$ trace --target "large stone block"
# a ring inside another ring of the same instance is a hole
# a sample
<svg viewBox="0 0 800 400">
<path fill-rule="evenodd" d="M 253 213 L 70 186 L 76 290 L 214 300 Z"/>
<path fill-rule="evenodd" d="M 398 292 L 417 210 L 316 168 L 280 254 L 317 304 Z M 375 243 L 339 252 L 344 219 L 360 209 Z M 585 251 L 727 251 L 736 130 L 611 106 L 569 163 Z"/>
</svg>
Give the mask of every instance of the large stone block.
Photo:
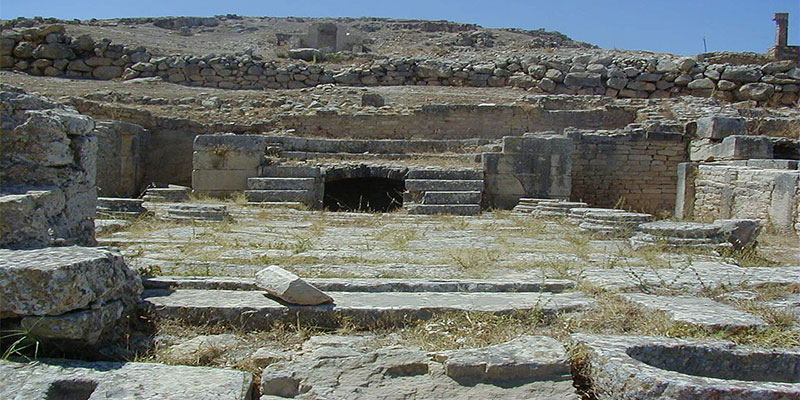
<svg viewBox="0 0 800 400">
<path fill-rule="evenodd" d="M 131 304 L 142 290 L 141 282 L 136 272 L 127 267 L 120 253 L 106 249 L 73 246 L 71 247 L 56 247 L 28 250 L 12 250 L 0 249 L 0 317 L 11 317 L 57 315 L 86 308 L 93 304 L 100 304 L 119 299 Z"/>
<path fill-rule="evenodd" d="M 716 116 L 698 118 L 697 125 L 696 135 L 701 138 L 720 139 L 733 135 L 746 135 L 747 131 L 745 118 Z"/>
<path fill-rule="evenodd" d="M 192 190 L 198 193 L 203 193 L 207 191 L 243 191 L 247 189 L 247 178 L 258 177 L 258 168 L 251 169 L 231 170 L 224 169 L 218 170 L 194 170 L 192 173 Z"/>
<path fill-rule="evenodd" d="M 304 305 L 316 305 L 334 302 L 332 298 L 318 289 L 301 279 L 296 275 L 277 266 L 271 266 L 258 272 L 255 278 L 256 285 L 265 290 L 272 295 L 277 297 L 291 304 Z"/>
</svg>

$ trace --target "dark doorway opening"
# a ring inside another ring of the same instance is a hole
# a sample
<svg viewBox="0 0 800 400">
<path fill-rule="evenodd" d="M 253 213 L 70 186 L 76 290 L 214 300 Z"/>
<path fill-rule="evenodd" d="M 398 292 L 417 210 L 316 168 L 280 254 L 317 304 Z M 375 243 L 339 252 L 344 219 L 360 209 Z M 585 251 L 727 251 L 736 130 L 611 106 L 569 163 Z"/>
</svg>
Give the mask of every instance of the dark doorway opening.
<svg viewBox="0 0 800 400">
<path fill-rule="evenodd" d="M 363 178 L 350 178 L 331 181 L 325 183 L 323 206 L 330 211 L 355 211 L 388 212 L 403 206 L 403 193 L 405 189 L 404 180 L 370 177 Z"/>
</svg>

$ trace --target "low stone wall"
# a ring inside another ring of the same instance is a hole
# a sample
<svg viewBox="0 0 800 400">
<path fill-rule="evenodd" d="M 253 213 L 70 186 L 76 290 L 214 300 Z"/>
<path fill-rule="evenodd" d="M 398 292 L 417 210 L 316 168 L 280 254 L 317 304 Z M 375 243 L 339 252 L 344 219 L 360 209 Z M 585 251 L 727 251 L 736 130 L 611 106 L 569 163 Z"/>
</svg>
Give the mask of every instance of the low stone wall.
<svg viewBox="0 0 800 400">
<path fill-rule="evenodd" d="M 75 244 L 94 245 L 94 223 L 96 197 L 95 178 L 95 155 L 97 147 L 97 138 L 92 135 L 95 124 L 91 118 L 78 114 L 74 108 L 67 107 L 46 98 L 30 95 L 19 89 L 3 86 L 0 95 L 2 102 L 2 134 L 0 138 L 0 233 L 0 247 L 39 247 L 57 244 Z"/>
<path fill-rule="evenodd" d="M 800 72 L 794 60 L 777 61 L 762 65 L 737 65 L 708 63 L 691 58 L 666 57 L 647 59 L 629 59 L 606 56 L 579 55 L 572 58 L 546 55 L 519 57 L 473 63 L 395 58 L 377 60 L 356 68 L 335 69 L 319 64 L 281 64 L 249 55 L 212 55 L 202 56 L 182 55 L 163 57 L 154 56 L 146 48 L 113 44 L 107 39 L 97 41 L 87 36 L 75 38 L 64 35 L 63 25 L 52 25 L 39 28 L 14 29 L 3 31 L 0 37 L 0 68 L 15 69 L 36 75 L 59 76 L 108 80 L 117 78 L 128 79 L 159 76 L 170 82 L 193 86 L 217 87 L 229 89 L 300 88 L 329 83 L 364 86 L 391 85 L 433 85 L 491 87 L 514 86 L 546 93 L 591 94 L 631 98 L 660 98 L 688 95 L 707 97 L 714 96 L 724 100 L 753 100 L 763 104 L 796 104 L 798 99 L 798 80 Z"/>
<path fill-rule="evenodd" d="M 317 113 L 313 115 L 298 115 L 281 118 L 280 123 L 283 127 L 296 130 L 293 134 L 303 136 L 321 136 L 351 138 L 388 139 L 398 138 L 411 139 L 429 138 L 434 136 L 438 139 L 460 139 L 475 138 L 498 139 L 511 135 L 521 135 L 527 132 L 561 131 L 569 127 L 576 127 L 582 129 L 620 129 L 635 120 L 635 111 L 620 107 L 609 106 L 583 110 L 549 110 L 539 106 L 493 105 L 428 105 L 413 109 L 411 113 L 403 115 Z"/>
<path fill-rule="evenodd" d="M 613 134 L 609 132 L 591 132 L 573 131 L 568 133 L 575 143 L 575 152 L 573 156 L 571 199 L 587 202 L 593 206 L 627 208 L 654 214 L 674 210 L 677 177 L 676 172 L 678 164 L 688 160 L 687 145 L 682 134 L 678 133 L 646 132 L 637 130 L 635 131 L 623 131 Z"/>
<path fill-rule="evenodd" d="M 741 160 L 735 161 L 699 164 L 695 163 L 682 164 L 680 169 L 679 202 L 676 212 L 680 217 L 706 221 L 717 219 L 739 218 L 756 219 L 763 221 L 769 229 L 779 232 L 798 232 L 798 200 L 800 196 L 800 173 L 797 161 L 781 160 Z"/>
</svg>

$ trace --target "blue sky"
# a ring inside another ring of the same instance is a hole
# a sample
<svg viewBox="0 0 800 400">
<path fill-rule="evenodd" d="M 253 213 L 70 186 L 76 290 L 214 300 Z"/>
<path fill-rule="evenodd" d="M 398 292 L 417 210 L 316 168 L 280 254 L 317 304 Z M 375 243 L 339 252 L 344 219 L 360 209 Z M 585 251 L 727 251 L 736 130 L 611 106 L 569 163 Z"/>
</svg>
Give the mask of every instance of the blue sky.
<svg viewBox="0 0 800 400">
<path fill-rule="evenodd" d="M 771 19 L 774 12 L 790 12 L 790 44 L 800 44 L 800 1 L 794 0 L 563 0 L 450 1 L 395 0 L 391 1 L 369 0 L 312 1 L 170 0 L 105 1 L 91 0 L 66 1 L 62 0 L 0 0 L 0 19 L 37 16 L 73 19 L 182 15 L 205 16 L 229 13 L 252 16 L 360 17 L 365 16 L 398 18 L 441 19 L 478 24 L 487 27 L 510 27 L 533 29 L 557 30 L 577 40 L 585 41 L 607 48 L 645 50 L 690 55 L 702 52 L 704 36 L 710 51 L 722 50 L 764 52 L 774 41 L 774 23 Z"/>
</svg>

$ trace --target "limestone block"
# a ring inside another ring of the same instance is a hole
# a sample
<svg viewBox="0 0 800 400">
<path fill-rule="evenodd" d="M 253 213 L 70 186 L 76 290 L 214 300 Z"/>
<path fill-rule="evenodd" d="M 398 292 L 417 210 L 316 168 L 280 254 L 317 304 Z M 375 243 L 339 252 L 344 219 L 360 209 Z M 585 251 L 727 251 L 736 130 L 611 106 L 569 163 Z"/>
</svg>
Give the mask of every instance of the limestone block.
<svg viewBox="0 0 800 400">
<path fill-rule="evenodd" d="M 697 127 L 696 134 L 698 138 L 721 139 L 733 135 L 746 135 L 747 131 L 744 118 L 717 116 L 710 116 L 697 119 Z"/>
<path fill-rule="evenodd" d="M 201 335 L 182 343 L 170 347 L 164 353 L 164 357 L 176 364 L 195 365 L 206 364 L 211 361 L 220 353 L 236 345 L 238 341 L 237 335 L 231 334 L 219 334 L 217 335 Z"/>
<path fill-rule="evenodd" d="M 296 275 L 277 266 L 271 266 L 260 271 L 256 275 L 256 285 L 265 290 L 270 294 L 292 304 L 305 305 L 316 305 L 334 302 L 332 298 L 301 279 Z"/>
<path fill-rule="evenodd" d="M 55 316 L 40 316 L 26 317 L 21 320 L 22 328 L 28 330 L 37 338 L 75 340 L 94 345 L 108 326 L 116 322 L 122 315 L 124 307 L 122 301 L 116 300 L 96 308 L 70 312 Z"/>
<path fill-rule="evenodd" d="M 193 191 L 200 193 L 208 191 L 242 191 L 248 189 L 247 184 L 247 178 L 258 177 L 258 168 L 253 168 L 249 169 L 231 169 L 209 170 L 192 170 L 192 187 Z"/>
<path fill-rule="evenodd" d="M 508 342 L 476 349 L 459 350 L 438 354 L 438 358 L 447 358 L 444 362 L 446 374 L 458 382 L 486 382 L 490 383 L 521 382 L 539 380 L 553 380 L 557 381 L 570 379 L 570 368 L 565 348 L 555 339 L 543 336 L 522 336 Z"/>
<path fill-rule="evenodd" d="M 12 250 L 0 249 L 0 317 L 57 315 L 85 308 L 91 304 L 120 299 L 131 304 L 142 290 L 141 282 L 136 272 L 128 268 L 118 252 L 97 248 L 71 246 L 73 247 L 56 247 L 28 250 Z"/>
<path fill-rule="evenodd" d="M 719 226 L 720 232 L 727 237 L 728 242 L 738 249 L 742 249 L 755 244 L 762 225 L 758 220 L 746 219 L 719 219 L 714 221 L 714 224 Z"/>
<path fill-rule="evenodd" d="M 691 324 L 713 329 L 720 329 L 733 330 L 745 328 L 763 327 L 767 325 L 765 321 L 759 317 L 736 309 L 730 306 L 703 297 L 683 296 L 663 296 L 635 293 L 626 293 L 619 296 L 625 300 L 634 303 L 648 311 L 661 311 L 666 313 L 675 321 Z"/>
<path fill-rule="evenodd" d="M 99 66 L 94 68 L 92 72 L 92 76 L 96 79 L 103 80 L 109 80 L 120 77 L 124 71 L 122 67 L 108 65 L 110 66 Z"/>
</svg>

